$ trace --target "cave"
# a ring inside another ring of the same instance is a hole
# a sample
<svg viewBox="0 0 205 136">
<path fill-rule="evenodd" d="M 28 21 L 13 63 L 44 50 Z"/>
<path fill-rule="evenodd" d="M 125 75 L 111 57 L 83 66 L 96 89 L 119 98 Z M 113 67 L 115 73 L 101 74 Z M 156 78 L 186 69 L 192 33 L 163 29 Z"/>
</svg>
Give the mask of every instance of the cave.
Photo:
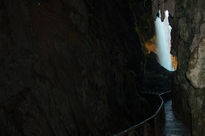
<svg viewBox="0 0 205 136">
<path fill-rule="evenodd" d="M 175 135 L 184 136 L 205 136 L 205 126 L 205 0 L 96 0 L 0 0 L 0 7 L 0 123 L 0 136 L 171 136 Z M 160 50 L 159 45 L 163 47 L 165 43 L 159 44 L 164 34 L 159 35 L 157 21 L 161 23 L 168 18 L 167 32 L 171 26 L 168 41 L 167 51 L 170 69 L 162 64 L 164 58 L 159 55 Z"/>
</svg>

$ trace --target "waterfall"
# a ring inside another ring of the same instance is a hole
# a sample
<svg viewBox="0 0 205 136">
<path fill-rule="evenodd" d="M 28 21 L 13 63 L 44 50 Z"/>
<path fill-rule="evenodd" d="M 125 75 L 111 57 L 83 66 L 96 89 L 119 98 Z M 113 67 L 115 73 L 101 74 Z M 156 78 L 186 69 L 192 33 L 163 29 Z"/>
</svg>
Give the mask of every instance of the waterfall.
<svg viewBox="0 0 205 136">
<path fill-rule="evenodd" d="M 157 51 L 158 61 L 160 64 L 162 66 L 168 70 L 170 71 L 174 71 L 174 69 L 172 65 L 171 54 L 170 55 L 171 43 L 171 25 L 170 27 L 168 19 L 169 15 L 169 12 L 167 11 L 165 11 L 165 18 L 163 22 L 161 20 L 161 16 L 159 11 L 159 17 L 156 18 L 155 25 L 156 32 L 157 44 Z"/>
</svg>

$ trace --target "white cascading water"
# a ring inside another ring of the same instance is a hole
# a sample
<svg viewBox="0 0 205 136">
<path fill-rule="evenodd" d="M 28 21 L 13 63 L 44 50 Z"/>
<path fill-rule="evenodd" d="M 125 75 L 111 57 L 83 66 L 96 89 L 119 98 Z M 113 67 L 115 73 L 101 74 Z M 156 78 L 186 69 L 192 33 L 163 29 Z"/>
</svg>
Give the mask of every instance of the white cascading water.
<svg viewBox="0 0 205 136">
<path fill-rule="evenodd" d="M 163 22 L 161 20 L 161 16 L 159 11 L 159 17 L 156 18 L 155 25 L 156 30 L 157 46 L 157 51 L 158 61 L 160 64 L 162 66 L 168 70 L 170 71 L 174 71 L 174 69 L 172 65 L 171 54 L 170 55 L 171 41 L 171 25 L 170 27 L 168 19 L 169 15 L 169 12 L 167 11 L 165 11 L 165 18 Z"/>
</svg>

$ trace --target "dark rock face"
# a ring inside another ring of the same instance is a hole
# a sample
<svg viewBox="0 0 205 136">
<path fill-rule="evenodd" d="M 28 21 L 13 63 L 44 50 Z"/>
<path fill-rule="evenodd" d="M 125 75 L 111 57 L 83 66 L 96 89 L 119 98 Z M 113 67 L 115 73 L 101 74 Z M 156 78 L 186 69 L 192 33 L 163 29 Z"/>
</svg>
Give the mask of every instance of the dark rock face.
<svg viewBox="0 0 205 136">
<path fill-rule="evenodd" d="M 28 0 L 2 0 L 0 3 L 0 58 L 1 62 L 0 69 L 0 135 L 5 136 L 29 136 L 33 135 L 38 136 L 88 136 L 109 135 L 109 133 L 116 132 L 130 124 L 130 121 L 136 122 L 136 114 L 140 112 L 137 108 L 142 103 L 137 92 L 139 89 L 143 75 L 143 54 L 138 36 L 135 30 L 137 24 L 141 24 L 139 15 L 135 16 L 138 10 L 137 3 L 131 0 L 127 1 L 119 0 L 108 1 L 100 0 L 40 0 L 36 1 Z M 135 6 L 130 8 L 130 3 Z M 145 29 L 139 26 L 143 31 Z"/>
<path fill-rule="evenodd" d="M 205 15 L 204 0 L 193 1 L 195 0 L 177 0 L 176 3 L 175 13 L 172 22 L 173 32 L 172 30 L 173 48 L 173 53 L 175 53 L 178 58 L 178 68 L 175 75 L 173 89 L 173 105 L 175 110 L 186 123 L 192 128 L 192 132 L 193 136 L 200 136 L 205 135 L 205 129 L 204 131 L 205 123 L 205 94 L 204 81 L 205 77 L 204 72 L 204 66 L 205 62 L 204 55 L 205 54 L 204 49 L 204 38 L 205 34 L 204 27 Z"/>
</svg>

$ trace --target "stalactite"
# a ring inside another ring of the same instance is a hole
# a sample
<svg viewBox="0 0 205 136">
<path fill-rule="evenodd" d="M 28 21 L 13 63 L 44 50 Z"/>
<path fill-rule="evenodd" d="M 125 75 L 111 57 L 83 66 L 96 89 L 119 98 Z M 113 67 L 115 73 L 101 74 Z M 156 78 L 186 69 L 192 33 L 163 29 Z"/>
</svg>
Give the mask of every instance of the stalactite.
<svg viewBox="0 0 205 136">
<path fill-rule="evenodd" d="M 154 20 L 156 20 L 156 16 L 159 10 L 158 11 L 158 7 L 159 3 L 158 5 L 158 0 L 152 0 L 152 15 Z"/>
<path fill-rule="evenodd" d="M 161 21 L 164 21 L 165 15 L 164 2 L 164 0 L 160 0 L 160 4 L 159 2 L 160 6 L 160 8 L 159 6 L 161 13 Z"/>
<path fill-rule="evenodd" d="M 161 14 L 161 20 L 163 21 L 165 16 L 164 12 L 165 14 L 164 10 L 165 12 L 164 4 L 164 0 L 152 0 L 152 15 L 154 20 L 156 20 L 156 16 L 159 10 L 160 10 Z"/>
</svg>

